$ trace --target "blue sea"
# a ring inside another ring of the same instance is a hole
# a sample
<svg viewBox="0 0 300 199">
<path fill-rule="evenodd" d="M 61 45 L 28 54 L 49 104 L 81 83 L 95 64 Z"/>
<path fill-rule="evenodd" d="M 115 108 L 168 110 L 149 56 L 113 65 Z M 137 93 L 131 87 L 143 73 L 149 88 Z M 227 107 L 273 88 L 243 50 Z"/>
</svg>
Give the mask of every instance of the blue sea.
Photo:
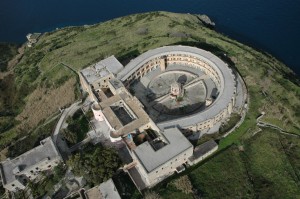
<svg viewBox="0 0 300 199">
<path fill-rule="evenodd" d="M 267 52 L 273 55 L 290 67 L 299 75 L 300 73 L 300 64 L 299 60 L 300 48 L 300 0 L 108 0 L 12 0 L 0 0 L 0 41 L 7 42 L 24 42 L 26 34 L 30 32 L 42 32 L 54 30 L 55 28 L 73 25 L 80 25 L 97 23 L 125 15 L 150 11 L 167 11 L 183 13 L 207 14 L 216 24 L 216 30 L 237 40 L 256 48 Z"/>
</svg>

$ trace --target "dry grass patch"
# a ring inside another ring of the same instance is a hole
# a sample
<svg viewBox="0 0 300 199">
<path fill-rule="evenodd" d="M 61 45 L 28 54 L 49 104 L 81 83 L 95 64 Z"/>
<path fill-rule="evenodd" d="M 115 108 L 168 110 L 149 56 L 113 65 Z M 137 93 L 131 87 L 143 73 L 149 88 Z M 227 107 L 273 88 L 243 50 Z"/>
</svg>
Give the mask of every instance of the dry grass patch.
<svg viewBox="0 0 300 199">
<path fill-rule="evenodd" d="M 0 150 L 0 161 L 3 161 L 7 158 L 8 148 L 4 148 L 1 152 Z"/>
<path fill-rule="evenodd" d="M 184 175 L 177 179 L 172 182 L 172 183 L 176 188 L 177 189 L 187 194 L 192 193 L 193 193 L 193 187 L 191 182 L 188 176 L 186 175 Z"/>
<path fill-rule="evenodd" d="M 50 89 L 43 87 L 39 87 L 31 94 L 29 96 L 26 101 L 27 101 L 26 105 L 23 110 L 16 118 L 20 122 L 19 129 L 31 129 L 37 126 L 41 122 L 50 116 L 54 113 L 58 111 L 59 108 L 70 104 L 75 101 L 75 95 L 74 91 L 76 82 L 76 78 L 71 78 L 64 84 L 60 87 L 55 89 Z"/>
<path fill-rule="evenodd" d="M 162 199 L 162 197 L 157 193 L 153 191 L 147 191 L 144 196 L 144 199 Z"/>
</svg>

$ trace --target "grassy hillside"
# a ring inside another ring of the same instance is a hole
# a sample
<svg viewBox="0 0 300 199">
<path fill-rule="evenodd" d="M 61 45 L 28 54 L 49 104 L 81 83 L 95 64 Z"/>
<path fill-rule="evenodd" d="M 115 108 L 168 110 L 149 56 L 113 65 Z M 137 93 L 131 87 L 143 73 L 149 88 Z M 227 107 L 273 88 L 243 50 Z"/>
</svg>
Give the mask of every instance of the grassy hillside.
<svg viewBox="0 0 300 199">
<path fill-rule="evenodd" d="M 9 61 L 15 56 L 16 56 L 17 52 L 17 47 L 19 47 L 15 44 L 5 43 L 1 43 L 0 41 L 0 72 L 6 71 L 8 66 Z"/>
<path fill-rule="evenodd" d="M 185 172 L 182 177 L 177 177 L 156 187 L 155 191 L 160 194 L 163 198 L 176 198 L 177 192 L 182 195 L 186 195 L 184 198 L 201 196 L 199 197 L 204 198 L 286 198 L 284 199 L 300 198 L 300 152 L 300 139 L 294 137 L 278 134 L 277 132 L 266 129 L 255 135 L 244 143 L 243 147 L 234 145 L 225 150 L 220 152 L 214 157 L 202 164 L 192 168 Z M 180 186 L 174 187 L 174 182 L 181 181 L 184 177 L 189 179 L 191 185 L 188 190 L 192 190 L 188 195 L 184 193 L 186 187 L 183 182 Z"/>
<path fill-rule="evenodd" d="M 300 134 L 300 91 L 299 82 L 290 69 L 267 53 L 257 51 L 208 28 L 200 21 L 196 15 L 161 12 L 144 13 L 115 19 L 99 24 L 80 27 L 69 27 L 43 34 L 34 48 L 25 48 L 18 57 L 18 63 L 13 67 L 9 67 L 8 72 L 0 73 L 0 148 L 4 159 L 8 147 L 15 149 L 19 139 L 23 138 L 29 135 L 36 135 L 36 128 L 53 120 L 57 113 L 59 108 L 70 104 L 80 97 L 78 90 L 78 80 L 75 72 L 110 55 L 114 55 L 124 64 L 136 56 L 150 49 L 166 45 L 174 45 L 178 44 L 195 46 L 212 52 L 228 63 L 230 67 L 237 69 L 246 82 L 250 96 L 250 108 L 244 123 L 233 133 L 225 139 L 220 140 L 220 148 L 225 149 L 233 144 L 242 145 L 246 148 L 243 156 L 235 147 L 231 147 L 211 161 L 217 164 L 202 171 L 209 171 L 219 172 L 223 162 L 228 163 L 235 162 L 235 166 L 229 169 L 226 174 L 220 173 L 219 176 L 225 176 L 218 181 L 226 186 L 227 180 L 236 179 L 235 184 L 240 185 L 235 188 L 236 196 L 255 197 L 256 191 L 267 189 L 281 191 L 279 182 L 271 180 L 284 178 L 283 183 L 290 187 L 292 194 L 296 186 L 292 184 L 292 177 L 286 178 L 281 175 L 269 174 L 261 168 L 243 167 L 246 161 L 261 161 L 260 154 L 270 155 L 266 144 L 259 145 L 260 140 L 277 139 L 269 136 L 280 136 L 277 134 L 266 130 L 266 138 L 261 138 L 265 131 L 256 136 L 252 137 L 253 132 L 257 132 L 256 119 L 263 110 L 266 114 L 263 121 L 274 124 L 291 133 Z M 205 179 L 216 178 L 215 174 L 203 173 L 199 178 L 191 178 L 192 183 L 203 188 L 197 189 L 201 193 L 213 196 L 210 191 L 218 192 L 204 188 L 212 186 L 204 183 Z M 248 176 L 248 168 L 256 180 L 261 181 L 261 186 L 253 184 Z M 228 194 L 234 186 L 230 185 L 221 190 Z M 291 169 L 286 165 L 280 165 L 280 172 Z M 267 168 L 273 162 L 259 162 Z M 265 180 L 276 183 L 269 186 L 264 186 Z M 278 156 L 280 162 L 281 158 L 288 157 L 288 153 Z M 295 167 L 299 169 L 299 162 L 293 159 Z M 283 154 L 283 150 L 274 148 L 276 152 Z M 273 176 L 270 181 L 266 175 Z M 18 154 L 23 149 L 17 149 Z"/>
</svg>

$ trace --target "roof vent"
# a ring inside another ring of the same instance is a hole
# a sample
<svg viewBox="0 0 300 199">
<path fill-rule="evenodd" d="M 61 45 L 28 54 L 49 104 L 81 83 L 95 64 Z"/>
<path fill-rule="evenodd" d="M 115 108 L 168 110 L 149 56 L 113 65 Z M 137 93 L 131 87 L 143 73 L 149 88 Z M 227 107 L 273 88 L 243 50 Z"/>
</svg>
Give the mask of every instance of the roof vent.
<svg viewBox="0 0 300 199">
<path fill-rule="evenodd" d="M 15 175 L 20 173 L 20 167 L 18 166 L 13 169 L 13 174 Z"/>
</svg>

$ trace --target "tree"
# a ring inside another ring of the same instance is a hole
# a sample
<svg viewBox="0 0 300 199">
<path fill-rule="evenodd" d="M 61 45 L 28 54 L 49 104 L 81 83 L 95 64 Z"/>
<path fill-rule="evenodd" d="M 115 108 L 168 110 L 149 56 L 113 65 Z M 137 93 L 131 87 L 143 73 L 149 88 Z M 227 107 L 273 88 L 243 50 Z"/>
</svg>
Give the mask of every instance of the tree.
<svg viewBox="0 0 300 199">
<path fill-rule="evenodd" d="M 63 129 L 62 132 L 63 137 L 72 145 L 76 143 L 77 143 L 77 134 L 73 132 L 72 132 L 67 128 L 68 129 Z"/>
<path fill-rule="evenodd" d="M 79 142 L 83 140 L 86 136 L 86 134 L 89 130 L 89 123 L 82 111 L 80 109 L 76 111 L 72 117 L 70 115 L 67 119 L 67 121 L 68 125 L 66 130 L 65 128 L 62 132 L 63 135 L 65 139 L 66 139 L 69 146 Z"/>
<path fill-rule="evenodd" d="M 69 159 L 67 163 L 72 169 L 75 175 L 82 176 L 91 184 L 99 184 L 107 180 L 112 177 L 112 176 L 121 165 L 121 162 L 116 151 L 111 148 L 105 148 L 98 145 L 94 146 L 89 144 L 82 152 L 74 155 Z"/>
<path fill-rule="evenodd" d="M 61 181 L 61 180 L 64 176 L 66 171 L 66 167 L 62 164 L 64 163 L 61 163 L 54 167 L 53 172 L 52 174 L 48 175 L 45 173 L 44 172 L 45 175 L 43 179 L 37 182 L 35 181 L 30 181 L 28 182 L 28 186 L 31 190 L 31 192 L 34 197 L 35 198 L 39 198 L 47 194 L 48 195 L 50 196 L 54 194 L 54 186 Z"/>
<path fill-rule="evenodd" d="M 63 178 L 66 172 L 66 167 L 62 164 L 64 163 L 62 163 L 58 164 L 56 167 L 54 167 L 53 171 L 54 175 L 53 179 L 58 182 L 59 181 Z"/>
</svg>

